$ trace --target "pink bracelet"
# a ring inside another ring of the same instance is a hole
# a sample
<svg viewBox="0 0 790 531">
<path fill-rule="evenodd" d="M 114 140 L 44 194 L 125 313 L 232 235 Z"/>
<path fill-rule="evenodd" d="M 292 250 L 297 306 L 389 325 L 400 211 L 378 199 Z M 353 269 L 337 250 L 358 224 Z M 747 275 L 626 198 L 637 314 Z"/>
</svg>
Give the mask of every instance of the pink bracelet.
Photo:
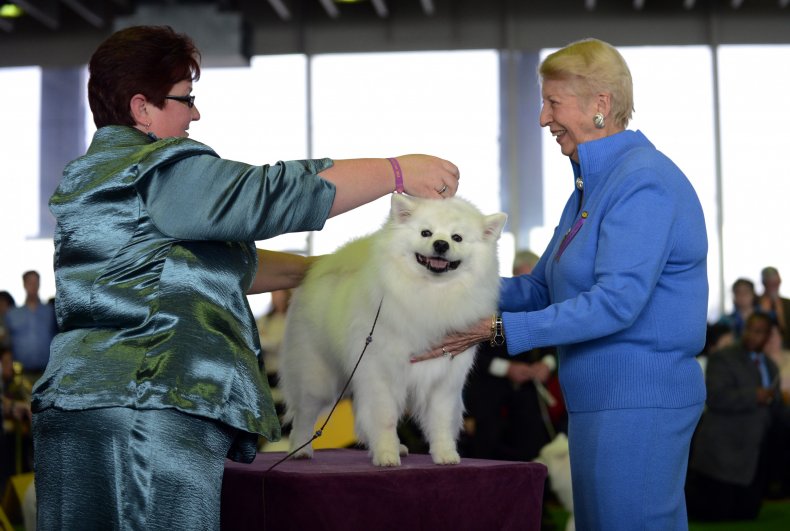
<svg viewBox="0 0 790 531">
<path fill-rule="evenodd" d="M 395 192 L 401 194 L 404 192 L 403 176 L 402 171 L 397 160 L 394 158 L 388 158 L 387 160 L 389 161 L 393 169 L 395 176 Z"/>
</svg>

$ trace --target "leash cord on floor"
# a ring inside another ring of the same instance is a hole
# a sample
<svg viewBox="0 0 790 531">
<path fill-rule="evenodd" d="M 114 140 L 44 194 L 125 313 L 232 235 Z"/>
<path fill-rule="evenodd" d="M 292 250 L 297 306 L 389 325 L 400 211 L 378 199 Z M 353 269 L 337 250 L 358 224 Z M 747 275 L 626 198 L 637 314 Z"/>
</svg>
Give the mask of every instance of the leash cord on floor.
<svg viewBox="0 0 790 531">
<path fill-rule="evenodd" d="M 321 436 L 333 413 L 345 394 L 368 346 L 373 340 L 373 334 L 377 321 L 379 317 L 383 301 L 382 299 L 377 310 L 369 335 L 366 337 L 365 344 L 351 373 L 337 399 L 331 409 L 324 422 L 308 441 L 292 451 L 269 467 L 267 471 L 270 471 L 283 462 L 289 459 L 295 454 L 310 444 L 316 439 Z"/>
</svg>

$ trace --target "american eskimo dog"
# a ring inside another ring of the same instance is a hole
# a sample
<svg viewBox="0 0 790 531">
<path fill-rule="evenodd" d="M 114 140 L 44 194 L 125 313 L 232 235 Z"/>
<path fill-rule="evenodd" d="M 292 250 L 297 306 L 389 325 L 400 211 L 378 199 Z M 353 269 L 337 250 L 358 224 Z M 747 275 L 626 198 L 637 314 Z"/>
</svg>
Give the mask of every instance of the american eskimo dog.
<svg viewBox="0 0 790 531">
<path fill-rule="evenodd" d="M 336 401 L 357 361 L 376 320 L 371 340 L 350 384 L 357 436 L 368 448 L 375 466 L 397 466 L 406 450 L 399 441 L 396 430 L 399 419 L 408 409 L 426 436 L 434 463 L 451 465 L 461 461 L 455 445 L 462 425 L 462 391 L 467 373 L 474 362 L 474 349 L 456 356 L 411 363 L 409 358 L 437 346 L 449 331 L 462 330 L 496 311 L 499 288 L 497 242 L 507 217 L 503 212 L 485 216 L 465 199 L 428 200 L 396 194 L 392 196 L 390 215 L 382 228 L 372 234 L 349 243 L 314 263 L 293 297 L 287 317 L 280 369 L 281 386 L 286 404 L 286 421 L 292 420 L 291 449 L 297 448 L 311 439 L 316 419 Z M 312 457 L 311 445 L 297 452 L 296 457 Z"/>
</svg>

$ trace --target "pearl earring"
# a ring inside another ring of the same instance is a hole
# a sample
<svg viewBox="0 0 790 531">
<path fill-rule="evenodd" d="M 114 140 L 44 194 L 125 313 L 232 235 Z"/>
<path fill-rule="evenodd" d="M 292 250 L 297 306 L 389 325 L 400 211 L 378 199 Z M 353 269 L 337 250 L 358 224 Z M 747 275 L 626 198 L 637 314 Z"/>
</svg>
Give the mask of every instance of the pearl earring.
<svg viewBox="0 0 790 531">
<path fill-rule="evenodd" d="M 604 116 L 602 113 L 599 112 L 594 115 L 593 120 L 594 125 L 598 129 L 602 129 L 605 127 L 605 123 Z"/>
</svg>

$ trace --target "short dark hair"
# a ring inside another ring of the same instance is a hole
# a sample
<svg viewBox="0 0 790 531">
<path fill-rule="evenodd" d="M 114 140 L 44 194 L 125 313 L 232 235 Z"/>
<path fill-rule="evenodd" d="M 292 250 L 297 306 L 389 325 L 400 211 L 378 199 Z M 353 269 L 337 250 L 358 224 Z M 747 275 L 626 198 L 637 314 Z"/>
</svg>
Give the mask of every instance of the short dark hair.
<svg viewBox="0 0 790 531">
<path fill-rule="evenodd" d="M 165 97 L 175 84 L 184 80 L 197 80 L 200 76 L 200 53 L 189 36 L 175 32 L 170 26 L 133 26 L 115 32 L 98 47 L 90 59 L 89 68 L 88 97 L 96 128 L 111 125 L 135 125 L 129 106 L 132 96 L 139 93 L 144 95 L 152 104 L 160 108 L 164 106 Z"/>
<path fill-rule="evenodd" d="M 27 279 L 28 277 L 33 276 L 37 277 L 40 281 L 40 275 L 37 271 L 33 270 L 29 270 L 29 271 L 24 272 L 22 276 L 23 281 Z"/>
<path fill-rule="evenodd" d="M 736 288 L 742 285 L 748 287 L 755 294 L 755 284 L 751 280 L 744 278 L 739 278 L 732 284 L 732 291 L 734 292 Z"/>
<path fill-rule="evenodd" d="M 15 300 L 11 294 L 7 291 L 3 290 L 4 291 L 0 291 L 0 299 L 5 300 L 8 304 L 12 308 L 16 306 Z"/>
<path fill-rule="evenodd" d="M 710 354 L 712 350 L 723 336 L 734 333 L 733 332 L 732 328 L 728 325 L 724 323 L 716 323 L 712 324 L 707 325 L 705 344 L 703 349 L 703 353 Z"/>
<path fill-rule="evenodd" d="M 756 321 L 764 321 L 770 326 L 777 324 L 777 320 L 768 314 L 760 311 L 756 311 L 749 316 L 746 320 L 746 326 Z"/>
</svg>

